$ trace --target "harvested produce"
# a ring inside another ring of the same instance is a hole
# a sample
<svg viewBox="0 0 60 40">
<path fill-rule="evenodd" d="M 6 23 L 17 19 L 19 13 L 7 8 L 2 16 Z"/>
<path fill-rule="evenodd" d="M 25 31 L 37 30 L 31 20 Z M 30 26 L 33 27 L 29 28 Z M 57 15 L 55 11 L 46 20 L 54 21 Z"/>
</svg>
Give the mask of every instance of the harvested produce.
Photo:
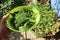
<svg viewBox="0 0 60 40">
<path fill-rule="evenodd" d="M 56 11 L 57 12 L 56 10 L 51 10 L 50 7 L 49 3 L 47 3 L 43 5 L 39 4 L 38 4 L 33 5 L 40 11 L 40 21 L 38 25 L 36 26 L 38 27 L 32 30 L 37 37 L 40 37 L 49 36 L 56 35 L 54 34 L 58 32 L 58 24 Z"/>
<path fill-rule="evenodd" d="M 56 10 L 52 10 L 50 7 L 50 5 L 49 0 L 0 0 L 0 19 L 3 18 L 1 17 L 7 13 L 9 13 L 9 16 L 6 21 L 7 28 L 8 28 L 13 31 L 18 32 L 24 32 L 30 30 L 32 30 L 36 36 L 41 37 L 50 36 L 55 35 L 58 31 L 58 27 L 59 29 L 58 24 L 57 17 Z M 25 4 L 30 5 L 28 6 L 20 6 L 26 3 L 23 2 L 27 2 L 26 1 L 28 2 Z M 3 29 L 1 34 L 3 34 L 5 30 L 4 31 Z M 28 4 L 28 3 L 29 3 L 30 4 Z M 17 7 L 18 6 L 20 7 Z M 32 8 L 32 6 L 33 6 L 33 7 Z M 16 7 L 16 8 L 15 9 L 15 7 Z M 13 10 L 13 8 L 14 8 L 14 9 Z M 1 28 L 2 30 L 2 27 Z M 4 30 L 4 27 L 3 28 Z"/>
<path fill-rule="evenodd" d="M 17 7 L 10 11 L 10 14 L 7 20 L 6 19 L 7 26 L 8 28 L 16 32 L 22 32 L 30 30 L 37 27 L 35 26 L 39 23 L 40 17 L 39 11 L 35 8 L 31 6 L 20 6 L 18 7 Z"/>
</svg>

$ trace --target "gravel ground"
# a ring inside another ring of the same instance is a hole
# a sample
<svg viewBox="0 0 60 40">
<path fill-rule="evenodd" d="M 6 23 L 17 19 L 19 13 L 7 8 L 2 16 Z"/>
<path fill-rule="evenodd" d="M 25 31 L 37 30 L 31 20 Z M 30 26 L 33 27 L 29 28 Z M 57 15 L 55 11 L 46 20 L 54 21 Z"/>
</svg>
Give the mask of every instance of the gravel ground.
<svg viewBox="0 0 60 40">
<path fill-rule="evenodd" d="M 13 32 L 7 37 L 3 39 L 2 40 L 26 40 L 24 39 L 24 36 L 23 36 L 25 32 L 22 33 L 16 33 L 16 32 Z M 29 31 L 29 32 L 26 32 L 27 35 L 26 37 L 27 37 L 27 40 L 46 40 L 42 38 L 37 38 L 32 34 L 32 32 Z M 0 40 L 1 40 L 1 39 Z"/>
<path fill-rule="evenodd" d="M 9 36 L 1 40 L 23 40 L 23 35 L 20 33 L 12 32 Z"/>
</svg>

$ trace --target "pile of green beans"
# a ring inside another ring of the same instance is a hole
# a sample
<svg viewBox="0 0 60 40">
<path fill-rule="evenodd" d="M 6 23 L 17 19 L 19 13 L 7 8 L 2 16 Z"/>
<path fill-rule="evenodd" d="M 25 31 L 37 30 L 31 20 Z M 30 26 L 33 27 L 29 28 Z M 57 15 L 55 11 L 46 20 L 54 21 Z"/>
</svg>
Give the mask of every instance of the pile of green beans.
<svg viewBox="0 0 60 40">
<path fill-rule="evenodd" d="M 55 13 L 58 11 L 54 10 L 51 10 L 50 8 L 50 4 L 48 3 L 44 4 L 46 5 L 36 4 L 35 3 L 35 7 L 40 11 L 40 21 L 38 25 L 37 24 L 37 28 L 33 29 L 36 33 L 36 37 L 37 35 L 38 37 L 44 35 L 45 34 L 49 34 L 47 33 L 55 31 L 56 27 L 56 18 L 57 14 Z"/>
</svg>

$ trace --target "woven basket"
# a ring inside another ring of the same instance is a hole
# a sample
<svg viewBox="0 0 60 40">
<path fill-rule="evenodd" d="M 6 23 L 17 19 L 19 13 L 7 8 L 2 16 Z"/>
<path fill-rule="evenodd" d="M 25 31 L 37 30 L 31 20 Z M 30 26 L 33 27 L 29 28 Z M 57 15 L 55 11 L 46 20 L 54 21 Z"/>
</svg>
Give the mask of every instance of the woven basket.
<svg viewBox="0 0 60 40">
<path fill-rule="evenodd" d="M 55 35 L 58 31 L 59 30 L 59 26 L 57 17 L 55 18 L 56 22 L 56 27 L 55 31 L 49 32 L 46 34 L 44 34 L 40 37 L 46 37 Z M 32 31 L 36 36 L 38 32 L 35 32 L 33 29 Z"/>
</svg>

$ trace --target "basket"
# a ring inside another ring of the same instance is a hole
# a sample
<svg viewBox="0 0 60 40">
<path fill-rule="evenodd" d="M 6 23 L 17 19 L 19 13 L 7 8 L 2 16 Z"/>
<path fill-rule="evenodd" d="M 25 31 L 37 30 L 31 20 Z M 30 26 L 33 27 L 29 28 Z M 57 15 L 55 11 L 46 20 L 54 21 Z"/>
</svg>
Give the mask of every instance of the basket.
<svg viewBox="0 0 60 40">
<path fill-rule="evenodd" d="M 53 36 L 60 30 L 58 29 L 59 27 L 58 21 L 57 16 L 55 20 L 56 20 L 56 29 L 54 31 L 50 32 L 48 32 L 47 34 L 43 34 L 42 36 L 39 37 L 46 37 Z M 34 34 L 34 36 L 35 34 L 37 38 L 38 36 L 37 37 L 38 33 L 37 35 L 38 32 L 35 32 L 34 28 L 32 31 Z"/>
</svg>

